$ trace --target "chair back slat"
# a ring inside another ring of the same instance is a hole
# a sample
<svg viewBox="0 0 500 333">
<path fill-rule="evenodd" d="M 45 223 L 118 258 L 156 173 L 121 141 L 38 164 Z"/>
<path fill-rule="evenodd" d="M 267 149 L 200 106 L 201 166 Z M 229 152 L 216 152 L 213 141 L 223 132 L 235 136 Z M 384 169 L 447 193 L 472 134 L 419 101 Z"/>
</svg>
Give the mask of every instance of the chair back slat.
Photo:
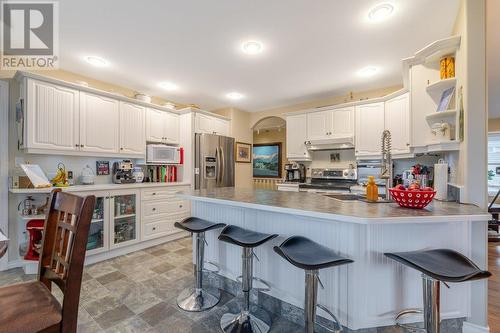
<svg viewBox="0 0 500 333">
<path fill-rule="evenodd" d="M 76 332 L 76 328 L 81 282 L 88 234 L 95 202 L 95 196 L 82 197 L 62 192 L 58 189 L 52 191 L 48 213 L 45 222 L 42 245 L 42 250 L 40 255 L 38 279 L 51 289 L 51 282 L 55 282 L 64 294 L 62 309 L 63 316 L 61 326 L 62 332 Z"/>
</svg>

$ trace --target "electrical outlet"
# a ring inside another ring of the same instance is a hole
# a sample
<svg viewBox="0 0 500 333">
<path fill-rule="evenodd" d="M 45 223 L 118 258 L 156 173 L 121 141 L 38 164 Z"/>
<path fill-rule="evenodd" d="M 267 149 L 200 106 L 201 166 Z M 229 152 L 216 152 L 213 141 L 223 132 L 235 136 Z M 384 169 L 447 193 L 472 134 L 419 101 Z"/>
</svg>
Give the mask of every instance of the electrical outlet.
<svg viewBox="0 0 500 333">
<path fill-rule="evenodd" d="M 15 167 L 20 167 L 21 164 L 25 164 L 25 162 L 23 157 L 15 157 Z"/>
</svg>

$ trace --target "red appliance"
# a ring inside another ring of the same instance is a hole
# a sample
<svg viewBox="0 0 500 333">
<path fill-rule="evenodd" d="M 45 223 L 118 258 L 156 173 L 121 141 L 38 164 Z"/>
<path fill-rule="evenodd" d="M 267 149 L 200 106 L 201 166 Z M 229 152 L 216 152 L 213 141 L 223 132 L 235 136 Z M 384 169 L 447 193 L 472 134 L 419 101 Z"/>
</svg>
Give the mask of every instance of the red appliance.
<svg viewBox="0 0 500 333">
<path fill-rule="evenodd" d="M 43 234 L 45 220 L 35 219 L 36 220 L 31 220 L 27 222 L 26 228 L 29 234 L 29 242 L 27 252 L 23 259 L 27 260 L 31 260 L 35 261 L 39 260 L 39 250 L 41 247 L 42 238 Z"/>
</svg>

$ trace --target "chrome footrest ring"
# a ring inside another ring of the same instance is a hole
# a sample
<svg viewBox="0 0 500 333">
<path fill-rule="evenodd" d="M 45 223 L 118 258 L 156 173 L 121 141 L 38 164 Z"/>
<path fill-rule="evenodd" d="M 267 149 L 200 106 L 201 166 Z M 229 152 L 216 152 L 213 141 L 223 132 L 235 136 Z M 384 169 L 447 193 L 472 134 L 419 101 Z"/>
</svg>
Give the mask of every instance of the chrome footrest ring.
<svg viewBox="0 0 500 333">
<path fill-rule="evenodd" d="M 252 287 L 252 289 L 263 292 L 266 292 L 271 290 L 271 287 L 268 282 L 264 280 L 257 277 L 252 277 L 252 280 L 256 281 L 264 285 L 264 287 L 262 288 L 256 287 Z M 242 284 L 242 277 L 241 275 L 236 278 L 237 279 L 235 280 Z"/>
<path fill-rule="evenodd" d="M 333 329 L 321 324 L 316 321 L 315 324 L 316 324 L 324 329 L 329 332 L 334 333 L 339 333 L 343 331 L 342 326 L 336 316 L 328 309 L 324 306 L 320 304 L 316 304 L 317 308 L 318 308 L 325 312 L 331 317 L 335 327 Z"/>
<path fill-rule="evenodd" d="M 212 273 L 216 274 L 220 272 L 220 266 L 218 264 L 211 261 L 204 261 L 203 266 L 202 272 Z M 210 265 L 216 268 L 214 269 L 216 270 L 207 269 L 206 270 L 205 265 Z"/>
<path fill-rule="evenodd" d="M 424 333 L 427 331 L 423 328 L 421 328 L 413 325 L 401 323 L 397 321 L 405 316 L 416 314 L 423 314 L 423 311 L 420 309 L 406 309 L 401 311 L 397 314 L 395 318 L 396 326 L 400 327 L 406 330 L 413 332 L 420 332 Z"/>
</svg>

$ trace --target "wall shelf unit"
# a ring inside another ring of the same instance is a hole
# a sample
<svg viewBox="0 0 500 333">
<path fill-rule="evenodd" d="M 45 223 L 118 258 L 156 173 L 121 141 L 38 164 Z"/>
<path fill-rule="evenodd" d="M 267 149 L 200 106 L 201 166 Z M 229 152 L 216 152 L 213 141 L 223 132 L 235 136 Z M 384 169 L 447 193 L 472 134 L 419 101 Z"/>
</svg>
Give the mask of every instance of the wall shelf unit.
<svg viewBox="0 0 500 333">
<path fill-rule="evenodd" d="M 427 92 L 430 93 L 438 93 L 440 94 L 447 89 L 452 87 L 456 85 L 456 79 L 455 77 L 453 78 L 449 78 L 440 80 L 433 83 L 430 83 L 426 88 Z"/>
<path fill-rule="evenodd" d="M 455 108 L 454 110 L 450 110 L 437 112 L 432 113 L 425 116 L 426 120 L 431 124 L 441 121 L 446 121 L 446 120 L 450 121 L 450 120 L 454 122 L 456 119 L 457 114 L 457 110 Z"/>
</svg>

